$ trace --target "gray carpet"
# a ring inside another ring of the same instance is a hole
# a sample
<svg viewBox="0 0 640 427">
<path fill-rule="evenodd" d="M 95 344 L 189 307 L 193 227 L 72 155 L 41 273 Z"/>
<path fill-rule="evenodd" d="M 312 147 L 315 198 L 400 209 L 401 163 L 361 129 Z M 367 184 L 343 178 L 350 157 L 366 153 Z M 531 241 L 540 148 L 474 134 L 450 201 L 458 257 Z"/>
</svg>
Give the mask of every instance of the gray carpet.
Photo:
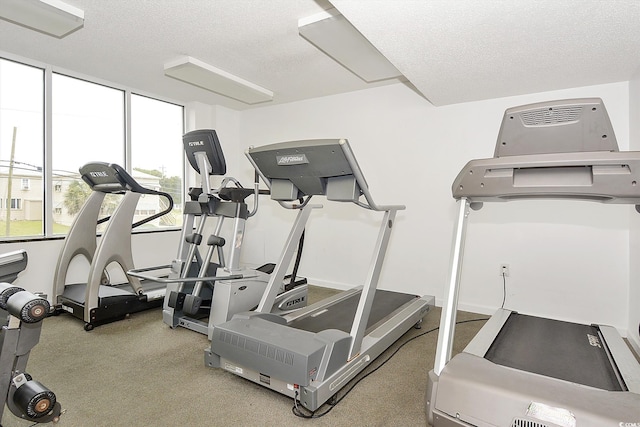
<svg viewBox="0 0 640 427">
<path fill-rule="evenodd" d="M 161 309 L 132 314 L 125 320 L 101 326 L 90 332 L 85 332 L 81 321 L 66 314 L 45 319 L 40 343 L 32 350 L 27 370 L 36 379 L 54 391 L 65 412 L 57 425 L 63 427 L 110 426 L 297 426 L 303 424 L 318 426 L 425 426 L 424 401 L 428 371 L 433 366 L 437 331 L 415 339 L 401 349 L 381 368 L 360 382 L 342 401 L 323 417 L 313 420 L 298 418 L 292 414 L 293 400 L 219 369 L 205 368 L 203 350 L 209 345 L 206 336 L 182 328 L 171 329 L 163 323 Z M 438 326 L 441 310 L 435 309 L 426 315 L 421 329 L 412 329 L 364 372 L 369 372 L 390 356 L 402 342 Z M 462 324 L 457 328 L 455 353 L 459 352 L 481 327 L 483 322 Z M 6 427 L 33 425 L 16 417 L 6 408 L 1 424 Z M 309 299 L 313 302 L 335 292 L 324 288 L 311 287 Z M 469 313 L 459 313 L 458 320 L 486 317 Z"/>
</svg>

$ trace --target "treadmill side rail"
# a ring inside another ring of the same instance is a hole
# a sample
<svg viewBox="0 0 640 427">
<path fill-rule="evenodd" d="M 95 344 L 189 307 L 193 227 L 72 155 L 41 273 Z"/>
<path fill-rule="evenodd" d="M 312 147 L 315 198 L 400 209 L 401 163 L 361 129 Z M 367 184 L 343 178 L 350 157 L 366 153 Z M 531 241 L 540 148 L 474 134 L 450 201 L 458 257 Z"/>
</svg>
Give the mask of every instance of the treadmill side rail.
<svg viewBox="0 0 640 427">
<path fill-rule="evenodd" d="M 484 357 L 497 335 L 509 318 L 512 313 L 512 311 L 504 309 L 498 309 L 487 321 L 465 348 L 463 352 L 475 355 L 479 357 Z"/>
<path fill-rule="evenodd" d="M 607 347 L 624 382 L 627 387 L 628 391 L 636 394 L 640 397 L 640 365 L 633 354 L 616 329 L 610 326 L 602 325 L 598 325 L 603 336 Z"/>
</svg>

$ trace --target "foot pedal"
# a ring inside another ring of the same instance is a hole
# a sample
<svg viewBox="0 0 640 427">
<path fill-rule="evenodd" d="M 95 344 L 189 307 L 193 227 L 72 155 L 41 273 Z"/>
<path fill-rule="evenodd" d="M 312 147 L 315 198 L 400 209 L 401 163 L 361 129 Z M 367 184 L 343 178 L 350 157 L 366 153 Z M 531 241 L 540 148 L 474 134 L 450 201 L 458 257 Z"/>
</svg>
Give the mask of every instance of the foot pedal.
<svg viewBox="0 0 640 427">
<path fill-rule="evenodd" d="M 181 292 L 171 291 L 169 297 L 168 305 L 173 308 L 182 312 L 186 295 L 186 294 Z"/>
<path fill-rule="evenodd" d="M 270 274 L 274 271 L 276 264 L 272 263 L 267 263 L 255 269 L 258 271 L 260 271 L 266 274 Z"/>
<path fill-rule="evenodd" d="M 284 286 L 285 292 L 289 291 L 295 288 L 295 287 L 307 284 L 307 279 L 303 277 L 298 276 L 294 279 L 293 280 L 292 275 L 286 275 L 284 279 L 285 287 Z"/>
<path fill-rule="evenodd" d="M 183 305 L 183 312 L 188 315 L 193 316 L 197 315 L 200 309 L 202 302 L 202 298 L 192 294 L 190 294 L 185 297 Z"/>
</svg>

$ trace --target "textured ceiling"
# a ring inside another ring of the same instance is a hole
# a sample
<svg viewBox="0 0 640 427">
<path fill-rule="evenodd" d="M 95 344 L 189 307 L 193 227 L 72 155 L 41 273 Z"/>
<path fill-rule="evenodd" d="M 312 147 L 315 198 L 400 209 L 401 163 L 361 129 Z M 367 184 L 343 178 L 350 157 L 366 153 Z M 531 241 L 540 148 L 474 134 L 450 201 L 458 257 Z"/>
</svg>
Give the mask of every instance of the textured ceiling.
<svg viewBox="0 0 640 427">
<path fill-rule="evenodd" d="M 259 105 L 269 105 L 359 90 L 399 80 L 368 84 L 326 56 L 298 35 L 297 20 L 334 6 L 398 68 L 415 88 L 434 104 L 438 105 L 626 80 L 640 70 L 640 1 L 544 0 L 457 0 L 269 0 L 64 0 L 85 11 L 85 27 L 62 39 L 57 39 L 0 20 L 0 50 L 9 53 L 148 93 L 183 102 L 196 101 L 241 109 L 249 106 L 166 77 L 163 73 L 163 64 L 182 55 L 189 55 L 273 91 L 275 100 Z"/>
<path fill-rule="evenodd" d="M 640 72 L 640 0 L 464 0 L 460 1 L 444 0 L 331 0 L 335 7 L 397 67 L 419 91 L 435 105 L 440 105 L 629 80 L 635 73 Z"/>
</svg>

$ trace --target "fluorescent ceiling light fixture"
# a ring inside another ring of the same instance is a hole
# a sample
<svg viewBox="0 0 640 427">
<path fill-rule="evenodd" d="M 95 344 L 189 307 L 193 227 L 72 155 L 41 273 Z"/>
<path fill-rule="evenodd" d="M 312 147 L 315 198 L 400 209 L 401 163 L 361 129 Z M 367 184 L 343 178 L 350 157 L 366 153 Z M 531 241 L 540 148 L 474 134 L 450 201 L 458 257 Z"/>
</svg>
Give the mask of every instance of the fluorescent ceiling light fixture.
<svg viewBox="0 0 640 427">
<path fill-rule="evenodd" d="M 299 34 L 308 41 L 365 81 L 370 82 L 400 77 L 403 75 L 342 15 L 334 7 L 318 14 L 298 20 Z"/>
<path fill-rule="evenodd" d="M 187 83 L 210 91 L 248 104 L 254 104 L 273 100 L 273 92 L 255 84 L 222 70 L 191 57 L 187 56 L 169 62 L 164 65 L 164 71 L 165 75 Z"/>
<path fill-rule="evenodd" d="M 59 0 L 0 0 L 0 18 L 7 21 L 44 33 L 58 38 L 62 38 L 84 26 L 84 11 Z"/>
</svg>

